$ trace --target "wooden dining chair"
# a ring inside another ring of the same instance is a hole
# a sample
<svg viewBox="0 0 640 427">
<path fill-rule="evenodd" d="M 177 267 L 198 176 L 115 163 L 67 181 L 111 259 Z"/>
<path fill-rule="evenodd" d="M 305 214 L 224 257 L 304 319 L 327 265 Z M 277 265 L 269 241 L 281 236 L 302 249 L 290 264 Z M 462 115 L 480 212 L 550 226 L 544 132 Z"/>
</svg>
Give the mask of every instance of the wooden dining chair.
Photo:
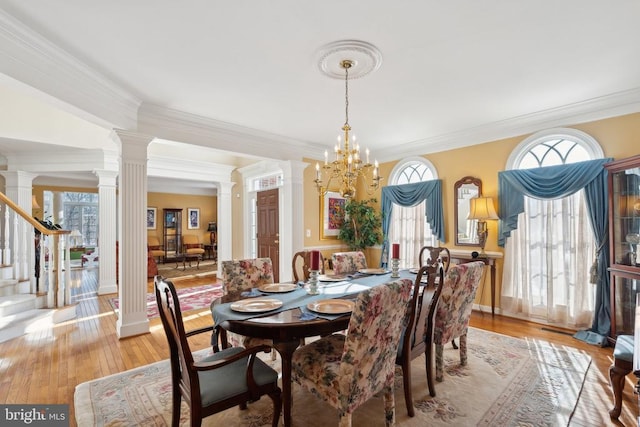
<svg viewBox="0 0 640 427">
<path fill-rule="evenodd" d="M 396 364 L 402 367 L 405 402 L 409 416 L 413 417 L 415 413 L 413 404 L 411 386 L 411 361 L 424 354 L 426 359 L 425 364 L 426 372 L 433 372 L 433 345 L 427 345 L 427 338 L 433 335 L 435 312 L 443 286 L 436 286 L 436 277 L 440 277 L 440 283 L 444 282 L 443 275 L 443 267 L 434 265 L 423 265 L 418 271 L 414 284 L 412 295 L 409 305 L 408 323 L 403 332 L 396 357 Z M 433 376 L 427 374 L 428 384 L 430 395 L 435 397 L 435 388 L 432 380 Z M 430 299 L 425 300 L 425 295 L 432 295 Z"/>
<path fill-rule="evenodd" d="M 247 401 L 254 401 L 266 394 L 273 400 L 273 409 L 272 427 L 278 426 L 281 410 L 281 391 L 277 384 L 279 374 L 255 356 L 258 352 L 270 349 L 266 346 L 260 346 L 249 349 L 238 347 L 228 348 L 196 361 L 189 346 L 188 338 L 201 333 L 213 331 L 213 326 L 206 327 L 191 331 L 185 331 L 179 302 L 175 288 L 172 282 L 157 275 L 154 279 L 155 294 L 160 316 L 169 345 L 172 383 L 172 427 L 179 427 L 180 419 L 181 402 L 183 398 L 190 407 L 190 426 L 200 426 L 203 418 L 235 406 L 245 407 Z"/>
<path fill-rule="evenodd" d="M 306 282 L 309 278 L 309 268 L 311 264 L 311 255 L 312 251 L 307 250 L 301 251 L 295 253 L 292 260 L 292 269 L 294 280 L 295 282 L 302 281 Z M 321 252 L 319 252 L 320 258 L 320 275 L 325 273 L 324 263 L 324 259 Z"/>
<path fill-rule="evenodd" d="M 430 340 L 427 336 L 427 345 L 435 345 L 436 355 L 435 359 L 436 371 L 436 381 L 443 381 L 444 362 L 443 357 L 443 347 L 445 343 L 459 337 L 460 341 L 460 363 L 464 366 L 467 362 L 467 334 L 470 317 L 478 286 L 482 279 L 485 265 L 481 260 L 468 263 L 453 265 L 444 277 L 441 293 L 437 307 L 434 322 L 434 330 Z M 431 375 L 431 371 L 427 371 L 427 375 Z"/>
<path fill-rule="evenodd" d="M 418 260 L 419 266 L 428 265 L 433 265 L 442 264 L 445 275 L 448 271 L 450 266 L 451 261 L 451 257 L 450 252 L 448 248 L 444 247 L 423 246 L 420 251 Z"/>
<path fill-rule="evenodd" d="M 351 418 L 353 411 L 376 394 L 382 390 L 384 399 L 385 421 L 387 426 L 395 425 L 394 378 L 395 358 L 402 328 L 407 319 L 407 309 L 413 283 L 407 279 L 401 279 L 363 291 L 358 295 L 350 320 L 346 336 L 342 334 L 333 334 L 319 339 L 296 350 L 292 358 L 292 379 L 337 409 L 339 414 L 341 427 L 351 426 Z"/>
</svg>

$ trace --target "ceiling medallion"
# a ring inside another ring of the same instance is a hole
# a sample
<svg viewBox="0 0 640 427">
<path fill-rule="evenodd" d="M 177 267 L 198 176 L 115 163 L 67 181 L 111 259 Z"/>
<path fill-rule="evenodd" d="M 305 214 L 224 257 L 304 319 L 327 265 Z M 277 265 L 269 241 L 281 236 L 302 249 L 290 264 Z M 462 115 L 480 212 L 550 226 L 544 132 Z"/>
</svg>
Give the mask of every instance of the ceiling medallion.
<svg viewBox="0 0 640 427">
<path fill-rule="evenodd" d="M 317 58 L 320 71 L 324 74 L 332 78 L 339 79 L 344 79 L 345 74 L 345 70 L 342 65 L 345 60 L 351 61 L 351 65 L 349 71 L 349 79 L 356 79 L 364 76 L 378 69 L 382 63 L 382 53 L 373 45 L 364 41 L 352 40 L 344 40 L 330 43 L 319 49 Z"/>
</svg>

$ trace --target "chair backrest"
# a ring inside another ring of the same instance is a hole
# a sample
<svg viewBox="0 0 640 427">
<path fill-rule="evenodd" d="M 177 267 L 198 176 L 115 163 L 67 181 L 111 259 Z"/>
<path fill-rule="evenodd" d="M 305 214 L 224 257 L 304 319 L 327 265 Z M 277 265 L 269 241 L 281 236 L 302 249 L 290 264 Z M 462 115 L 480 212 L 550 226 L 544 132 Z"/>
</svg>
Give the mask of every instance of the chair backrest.
<svg viewBox="0 0 640 427">
<path fill-rule="evenodd" d="M 159 249 L 161 246 L 160 242 L 157 236 L 148 236 L 147 239 L 147 244 L 149 249 Z"/>
<path fill-rule="evenodd" d="M 407 309 L 413 283 L 407 279 L 400 279 L 361 292 L 358 296 L 351 316 L 340 365 L 339 384 L 342 411 L 351 412 L 382 389 L 385 384 L 393 381 L 396 355 L 401 333 L 407 321 Z"/>
<path fill-rule="evenodd" d="M 337 252 L 332 254 L 332 266 L 334 274 L 345 274 L 357 272 L 358 270 L 367 268 L 366 258 L 363 252 L 359 251 L 354 251 L 350 252 Z"/>
<path fill-rule="evenodd" d="M 450 267 L 451 257 L 449 249 L 445 247 L 439 247 L 425 246 L 420 249 L 419 255 L 419 266 L 428 265 L 433 265 L 442 264 L 445 273 L 447 273 Z"/>
<path fill-rule="evenodd" d="M 479 284 L 483 276 L 485 264 L 480 261 L 454 265 L 445 276 L 436 313 L 433 340 L 434 344 L 444 344 L 466 333 L 473 304 Z"/>
<path fill-rule="evenodd" d="M 193 407 L 201 407 L 201 402 L 200 393 L 193 390 L 199 390 L 199 379 L 196 371 L 191 368 L 194 361 L 187 339 L 182 318 L 178 297 L 174 286 L 172 282 L 160 276 L 155 276 L 154 283 L 156 299 L 160 316 L 167 338 L 169 344 L 171 368 L 173 381 L 179 381 L 183 393 L 189 393 L 188 400 L 192 402 Z"/>
<path fill-rule="evenodd" d="M 200 242 L 199 241 L 198 236 L 191 234 L 192 235 L 187 234 L 182 236 L 183 241 L 183 245 L 195 245 L 200 246 Z"/>
<path fill-rule="evenodd" d="M 265 284 L 274 283 L 274 276 L 272 263 L 270 258 L 256 258 L 249 259 L 226 261 L 222 261 L 222 273 L 223 287 L 225 294 L 240 292 Z"/>
<path fill-rule="evenodd" d="M 312 251 L 304 250 L 306 251 L 300 251 L 295 253 L 292 260 L 292 270 L 294 279 L 296 282 L 301 280 L 306 282 L 309 278 L 309 268 L 311 264 L 311 255 Z M 320 275 L 325 273 L 324 263 L 324 259 L 320 251 Z"/>
<path fill-rule="evenodd" d="M 435 312 L 439 301 L 443 286 L 436 286 L 436 278 L 438 278 L 438 284 L 443 282 L 444 272 L 442 266 L 430 265 L 423 265 L 418 271 L 414 284 L 411 301 L 410 301 L 407 326 L 402 336 L 402 340 L 398 350 L 398 359 L 407 358 L 411 360 L 424 353 L 426 347 L 425 338 L 427 334 L 431 336 L 433 333 Z M 432 295 L 426 290 L 433 290 L 434 292 L 430 300 L 425 300 L 425 295 Z M 422 282 L 426 279 L 426 284 Z"/>
</svg>

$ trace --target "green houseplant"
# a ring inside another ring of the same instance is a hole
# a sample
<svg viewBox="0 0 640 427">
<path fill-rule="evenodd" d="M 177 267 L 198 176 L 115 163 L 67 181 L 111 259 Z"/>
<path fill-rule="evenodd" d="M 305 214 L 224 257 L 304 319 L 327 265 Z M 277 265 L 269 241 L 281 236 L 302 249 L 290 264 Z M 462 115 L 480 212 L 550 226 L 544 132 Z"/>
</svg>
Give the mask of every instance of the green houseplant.
<svg viewBox="0 0 640 427">
<path fill-rule="evenodd" d="M 366 248 L 382 242 L 382 233 L 381 229 L 382 223 L 382 219 L 381 215 L 371 204 L 375 203 L 378 201 L 375 198 L 359 201 L 351 199 L 346 202 L 344 210 L 344 216 L 339 233 L 338 238 L 347 244 L 350 250 L 363 250 Z"/>
</svg>

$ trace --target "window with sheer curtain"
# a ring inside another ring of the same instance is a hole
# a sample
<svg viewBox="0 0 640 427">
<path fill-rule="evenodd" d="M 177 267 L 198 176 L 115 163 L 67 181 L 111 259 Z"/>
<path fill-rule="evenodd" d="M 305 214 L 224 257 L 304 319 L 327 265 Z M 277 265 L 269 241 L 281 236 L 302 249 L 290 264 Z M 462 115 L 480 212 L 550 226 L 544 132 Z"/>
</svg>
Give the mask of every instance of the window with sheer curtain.
<svg viewBox="0 0 640 427">
<path fill-rule="evenodd" d="M 518 228 L 512 232 L 506 243 L 502 284 L 501 308 L 504 313 L 534 321 L 575 329 L 589 327 L 593 318 L 595 290 L 590 281 L 590 267 L 594 261 L 596 245 L 588 217 L 583 189 L 565 198 L 553 200 L 542 200 L 525 197 L 525 212 L 518 217 Z M 596 141 L 588 135 L 571 129 L 555 129 L 536 134 L 522 142 L 514 151 L 508 160 L 507 169 L 525 169 L 566 164 L 595 159 L 604 157 L 602 151 Z"/>
<path fill-rule="evenodd" d="M 424 245 L 436 246 L 437 238 L 432 232 L 425 218 L 425 201 L 413 207 L 403 207 L 394 203 L 391 217 L 391 221 L 388 236 L 390 242 L 399 243 L 401 256 L 400 268 L 411 268 L 417 266 L 419 251 Z M 437 179 L 437 173 L 432 164 L 422 157 L 414 157 L 399 162 L 393 170 L 389 181 L 391 185 L 400 185 Z"/>
</svg>

